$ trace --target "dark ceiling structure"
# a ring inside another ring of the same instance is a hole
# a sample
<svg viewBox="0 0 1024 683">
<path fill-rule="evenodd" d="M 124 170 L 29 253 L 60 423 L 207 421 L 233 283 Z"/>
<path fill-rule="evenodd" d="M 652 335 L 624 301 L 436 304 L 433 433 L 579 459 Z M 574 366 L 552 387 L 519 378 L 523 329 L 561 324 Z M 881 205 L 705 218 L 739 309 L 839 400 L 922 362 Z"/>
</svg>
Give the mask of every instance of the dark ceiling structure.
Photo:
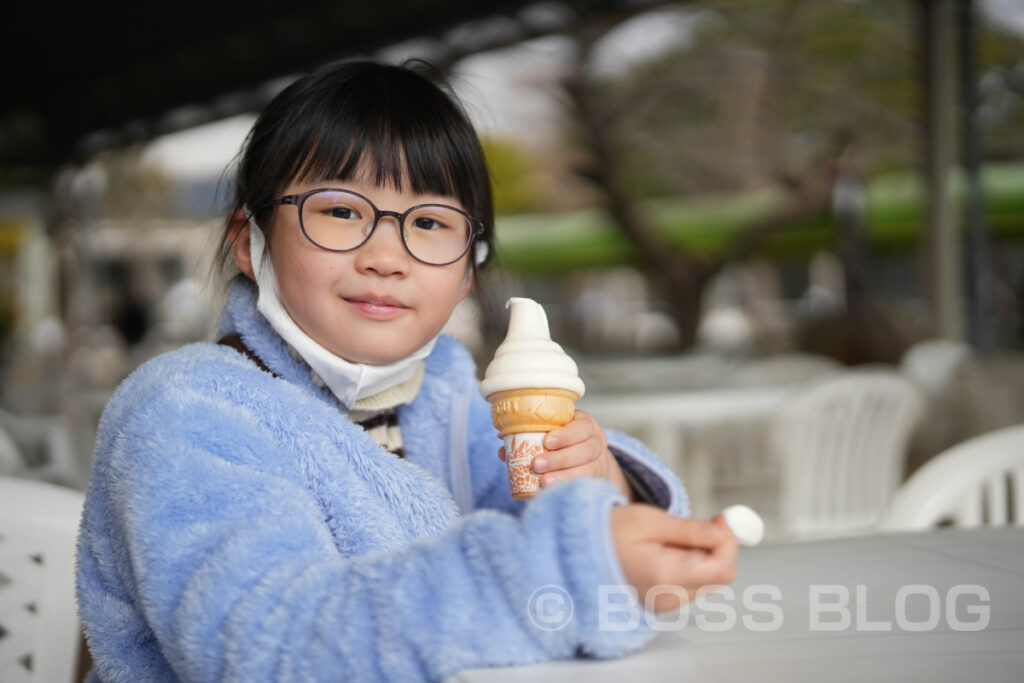
<svg viewBox="0 0 1024 683">
<path fill-rule="evenodd" d="M 640 0 L 570 0 L 564 3 L 511 0 L 302 0 L 287 2 L 260 0 L 181 0 L 171 3 L 143 0 L 57 5 L 20 0 L 6 5 L 2 19 L 8 39 L 4 41 L 4 67 L 0 76 L 0 166 L 51 168 L 104 149 L 114 148 L 212 120 L 260 109 L 276 91 L 274 83 L 314 66 L 349 55 L 371 55 L 387 47 L 415 41 L 433 50 L 436 60 L 450 62 L 461 55 L 538 36 L 610 14 L 642 9 L 660 3 Z"/>
</svg>

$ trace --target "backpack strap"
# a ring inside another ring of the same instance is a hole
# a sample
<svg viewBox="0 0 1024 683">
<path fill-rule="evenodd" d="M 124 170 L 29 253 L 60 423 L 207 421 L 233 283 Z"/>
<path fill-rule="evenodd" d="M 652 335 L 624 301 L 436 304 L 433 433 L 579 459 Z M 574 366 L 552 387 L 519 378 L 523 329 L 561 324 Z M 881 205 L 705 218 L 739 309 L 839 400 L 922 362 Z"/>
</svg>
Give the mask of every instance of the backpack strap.
<svg viewBox="0 0 1024 683">
<path fill-rule="evenodd" d="M 275 378 L 279 376 L 269 369 L 266 365 L 244 342 L 240 334 L 236 332 L 227 335 L 218 340 L 217 344 L 228 346 L 240 352 L 256 364 L 263 371 L 272 374 Z"/>
</svg>

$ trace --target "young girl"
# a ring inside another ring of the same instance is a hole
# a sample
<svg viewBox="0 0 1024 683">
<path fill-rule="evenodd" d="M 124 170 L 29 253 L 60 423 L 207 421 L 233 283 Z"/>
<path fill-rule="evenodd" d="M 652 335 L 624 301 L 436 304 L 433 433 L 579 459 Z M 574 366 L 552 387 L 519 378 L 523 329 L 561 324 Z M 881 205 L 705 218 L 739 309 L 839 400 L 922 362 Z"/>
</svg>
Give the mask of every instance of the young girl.
<svg viewBox="0 0 1024 683">
<path fill-rule="evenodd" d="M 547 437 L 542 492 L 527 504 L 512 500 L 487 404 L 478 394 L 475 368 L 467 351 L 440 331 L 488 258 L 493 238 L 493 213 L 484 158 L 468 118 L 445 92 L 413 69 L 348 60 L 319 69 L 288 86 L 261 114 L 244 147 L 222 248 L 238 268 L 219 326 L 218 343 L 197 343 L 163 355 L 138 368 L 119 388 L 102 417 L 79 543 L 78 596 L 96 681 L 437 680 L 464 668 L 521 664 L 577 656 L 611 657 L 636 649 L 653 635 L 645 619 L 625 630 L 600 623 L 601 586 L 633 586 L 639 593 L 638 614 L 648 589 L 661 584 L 653 610 L 674 609 L 703 587 L 733 580 L 737 544 L 724 522 L 687 519 L 688 503 L 678 479 L 641 444 L 621 434 L 605 433 L 586 412 Z M 555 586 L 571 602 L 571 618 L 556 624 L 532 595 Z"/>
</svg>

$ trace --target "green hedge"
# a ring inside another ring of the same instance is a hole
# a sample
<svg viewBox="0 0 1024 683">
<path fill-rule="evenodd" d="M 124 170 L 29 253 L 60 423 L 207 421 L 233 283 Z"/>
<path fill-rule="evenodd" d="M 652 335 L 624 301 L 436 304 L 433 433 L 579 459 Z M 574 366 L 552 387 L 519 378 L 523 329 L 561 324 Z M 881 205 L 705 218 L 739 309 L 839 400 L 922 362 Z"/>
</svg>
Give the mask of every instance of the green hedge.
<svg viewBox="0 0 1024 683">
<path fill-rule="evenodd" d="M 604 212 L 591 209 L 561 214 L 532 214 L 499 216 L 497 222 L 498 249 L 501 267 L 517 272 L 547 272 L 636 263 L 637 252 Z M 757 219 L 770 214 L 781 205 L 784 196 L 775 189 L 737 195 L 648 201 L 642 207 L 669 243 L 678 249 L 714 257 L 726 253 L 739 233 Z M 878 177 L 867 184 L 865 220 L 867 247 L 874 251 L 903 251 L 916 248 L 923 231 L 925 211 L 925 190 L 920 174 L 901 172 Z M 986 223 L 996 241 L 1024 240 L 1024 164 L 989 164 L 984 168 L 981 179 L 985 202 Z M 816 250 L 835 244 L 835 222 L 827 211 L 765 237 L 755 253 L 779 259 L 806 258 Z M 962 217 L 966 183 L 959 174 L 951 179 L 950 209 Z"/>
</svg>

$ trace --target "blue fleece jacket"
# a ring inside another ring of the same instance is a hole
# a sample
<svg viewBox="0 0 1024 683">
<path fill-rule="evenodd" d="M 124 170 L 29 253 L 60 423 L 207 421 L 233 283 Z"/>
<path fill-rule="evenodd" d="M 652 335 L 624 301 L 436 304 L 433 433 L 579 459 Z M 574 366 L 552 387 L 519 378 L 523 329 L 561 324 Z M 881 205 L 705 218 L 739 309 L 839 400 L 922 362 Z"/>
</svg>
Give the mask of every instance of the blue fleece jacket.
<svg viewBox="0 0 1024 683">
<path fill-rule="evenodd" d="M 94 662 L 92 681 L 408 681 L 440 679 L 464 668 L 523 664 L 579 656 L 616 657 L 642 646 L 653 634 L 645 627 L 624 631 L 599 628 L 599 586 L 625 584 L 609 531 L 608 511 L 623 499 L 612 484 L 589 478 L 548 488 L 525 505 L 511 499 L 488 404 L 479 397 L 473 359 L 455 340 L 442 337 L 427 362 L 424 383 L 415 401 L 398 412 L 407 457 L 389 454 L 347 418 L 327 390 L 316 386 L 255 308 L 253 287 L 240 279 L 232 288 L 218 332 L 238 332 L 273 375 L 231 348 L 210 343 L 192 344 L 150 360 L 121 384 L 101 419 L 79 540 L 77 583 L 80 614 Z M 608 434 L 615 455 L 673 514 L 688 515 L 686 496 L 677 478 L 640 443 L 622 434 Z M 530 596 L 548 584 L 564 588 L 573 600 L 573 618 L 562 629 L 544 630 L 531 620 Z"/>
</svg>

